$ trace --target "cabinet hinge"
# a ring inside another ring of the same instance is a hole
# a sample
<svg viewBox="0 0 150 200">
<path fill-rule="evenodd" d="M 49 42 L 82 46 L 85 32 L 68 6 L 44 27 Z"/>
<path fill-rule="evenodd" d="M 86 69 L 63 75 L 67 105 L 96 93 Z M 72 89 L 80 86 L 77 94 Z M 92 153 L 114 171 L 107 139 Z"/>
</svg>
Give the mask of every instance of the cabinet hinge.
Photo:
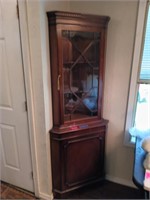
<svg viewBox="0 0 150 200">
<path fill-rule="evenodd" d="M 16 7 L 17 17 L 19 20 L 19 7 L 17 3 Z"/>
</svg>

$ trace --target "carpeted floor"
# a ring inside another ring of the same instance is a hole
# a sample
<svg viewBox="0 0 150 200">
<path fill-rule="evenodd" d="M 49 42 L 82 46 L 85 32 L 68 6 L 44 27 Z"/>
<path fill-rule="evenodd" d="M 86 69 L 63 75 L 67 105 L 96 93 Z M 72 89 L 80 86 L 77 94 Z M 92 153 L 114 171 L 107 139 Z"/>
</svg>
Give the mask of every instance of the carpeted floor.
<svg viewBox="0 0 150 200">
<path fill-rule="evenodd" d="M 144 195 L 142 191 L 140 191 L 137 189 L 110 182 L 111 181 L 105 181 L 102 185 L 98 184 L 96 185 L 90 186 L 80 189 L 77 190 L 69 194 L 68 193 L 68 197 L 64 199 L 144 199 Z M 6 183 L 2 182 L 1 184 L 0 199 L 33 199 L 33 200 L 37 199 L 33 194 L 29 192 L 16 187 Z"/>
</svg>

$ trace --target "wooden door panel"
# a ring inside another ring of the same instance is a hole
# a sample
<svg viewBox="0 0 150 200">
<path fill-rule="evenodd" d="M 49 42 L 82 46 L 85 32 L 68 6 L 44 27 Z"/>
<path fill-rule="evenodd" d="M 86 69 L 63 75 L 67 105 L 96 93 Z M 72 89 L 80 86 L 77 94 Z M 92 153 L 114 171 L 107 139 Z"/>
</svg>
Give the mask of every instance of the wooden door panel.
<svg viewBox="0 0 150 200">
<path fill-rule="evenodd" d="M 102 172 L 101 169 L 102 169 L 103 161 L 103 139 L 101 136 L 97 135 L 95 136 L 88 137 L 72 140 L 73 141 L 69 141 L 64 145 L 65 155 L 65 183 L 67 186 L 71 186 L 75 185 L 80 184 L 98 177 Z"/>
</svg>

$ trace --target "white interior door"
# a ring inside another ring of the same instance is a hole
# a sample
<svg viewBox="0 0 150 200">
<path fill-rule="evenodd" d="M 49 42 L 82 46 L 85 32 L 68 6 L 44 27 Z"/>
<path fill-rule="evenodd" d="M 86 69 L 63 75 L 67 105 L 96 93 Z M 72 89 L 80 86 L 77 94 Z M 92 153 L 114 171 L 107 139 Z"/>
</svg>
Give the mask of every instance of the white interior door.
<svg viewBox="0 0 150 200">
<path fill-rule="evenodd" d="M 20 41 L 19 22 L 17 14 L 17 0 L 0 0 L 0 155 L 1 180 L 31 191 L 33 191 L 32 167 L 31 160 L 31 154 L 30 149 L 28 128 L 27 113 L 25 103 L 26 101 L 24 83 L 23 70 Z"/>
</svg>

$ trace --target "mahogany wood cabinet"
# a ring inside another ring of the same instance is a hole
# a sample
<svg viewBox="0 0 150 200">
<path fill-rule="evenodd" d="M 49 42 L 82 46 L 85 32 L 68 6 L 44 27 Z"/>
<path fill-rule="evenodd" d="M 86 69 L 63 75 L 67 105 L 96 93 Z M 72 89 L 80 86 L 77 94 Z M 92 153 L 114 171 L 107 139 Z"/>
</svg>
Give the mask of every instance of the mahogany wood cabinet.
<svg viewBox="0 0 150 200">
<path fill-rule="evenodd" d="M 52 171 L 53 193 L 55 198 L 61 198 L 70 191 L 81 187 L 90 184 L 103 180 L 105 175 L 104 170 L 105 140 L 105 136 L 107 128 L 108 120 L 103 119 L 102 114 L 103 102 L 104 72 L 106 45 L 107 26 L 110 19 L 108 16 L 99 16 L 57 11 L 47 13 L 48 18 L 50 51 L 51 73 L 52 96 L 53 110 L 53 127 L 50 133 L 51 149 Z"/>
</svg>

